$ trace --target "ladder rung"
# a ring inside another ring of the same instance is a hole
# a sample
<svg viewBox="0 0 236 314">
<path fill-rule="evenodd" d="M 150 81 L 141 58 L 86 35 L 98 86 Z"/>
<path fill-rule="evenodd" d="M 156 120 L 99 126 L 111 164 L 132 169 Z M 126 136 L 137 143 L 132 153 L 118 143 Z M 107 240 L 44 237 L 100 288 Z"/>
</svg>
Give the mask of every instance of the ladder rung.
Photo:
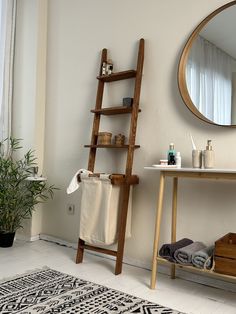
<svg viewBox="0 0 236 314">
<path fill-rule="evenodd" d="M 136 77 L 136 70 L 127 70 L 129 71 L 125 71 L 113 73 L 109 75 L 103 75 L 96 77 L 101 81 L 106 82 L 110 82 L 115 81 L 127 79 Z"/>
<path fill-rule="evenodd" d="M 126 184 L 131 185 L 138 184 L 139 182 L 139 177 L 136 175 L 128 175 L 128 176 L 124 174 L 110 174 L 109 177 L 110 180 L 112 185 L 119 185 Z M 88 174 L 89 177 L 100 177 L 101 174 L 99 173 Z M 81 182 L 81 178 L 79 174 L 77 177 L 78 182 Z"/>
<path fill-rule="evenodd" d="M 134 107 L 118 106 L 116 107 L 110 107 L 98 109 L 94 109 L 90 110 L 92 113 L 96 113 L 106 115 L 108 116 L 111 115 L 119 114 L 132 113 L 132 108 Z M 141 109 L 137 110 L 140 112 L 141 112 Z"/>
<path fill-rule="evenodd" d="M 110 255 L 115 256 L 117 256 L 117 251 L 115 251 L 107 249 L 94 246 L 90 245 L 89 245 L 83 244 L 85 245 L 80 245 L 78 246 L 82 249 L 85 249 L 95 251 L 101 253 Z"/>
<path fill-rule="evenodd" d="M 120 106 L 116 106 L 118 107 L 110 107 L 98 109 L 95 109 L 91 110 L 92 113 L 106 115 L 114 115 L 123 114 L 132 113 L 132 107 Z M 141 112 L 141 109 L 139 109 L 139 112 Z"/>
<path fill-rule="evenodd" d="M 121 185 L 123 184 L 134 185 L 139 183 L 139 177 L 137 175 L 133 175 L 120 177 L 118 175 L 116 176 L 117 175 L 112 175 L 111 182 L 114 185 Z"/>
</svg>

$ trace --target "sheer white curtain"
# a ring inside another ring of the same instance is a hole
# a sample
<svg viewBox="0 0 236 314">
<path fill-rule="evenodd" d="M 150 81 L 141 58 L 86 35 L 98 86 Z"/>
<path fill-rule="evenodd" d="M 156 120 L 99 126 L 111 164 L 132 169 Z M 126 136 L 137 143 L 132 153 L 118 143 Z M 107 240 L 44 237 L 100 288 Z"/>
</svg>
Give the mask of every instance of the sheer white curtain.
<svg viewBox="0 0 236 314">
<path fill-rule="evenodd" d="M 15 30 L 16 8 L 16 0 L 0 0 L 0 138 L 1 140 L 11 135 L 11 121 L 12 103 L 13 81 L 13 65 L 14 43 Z"/>
<path fill-rule="evenodd" d="M 211 43 L 200 36 L 199 35 L 194 43 L 190 53 L 186 69 L 187 87 L 192 100 L 195 105 L 202 114 L 216 123 L 226 125 L 231 124 L 231 105 L 232 83 L 232 64 L 233 58 L 223 51 Z"/>
</svg>

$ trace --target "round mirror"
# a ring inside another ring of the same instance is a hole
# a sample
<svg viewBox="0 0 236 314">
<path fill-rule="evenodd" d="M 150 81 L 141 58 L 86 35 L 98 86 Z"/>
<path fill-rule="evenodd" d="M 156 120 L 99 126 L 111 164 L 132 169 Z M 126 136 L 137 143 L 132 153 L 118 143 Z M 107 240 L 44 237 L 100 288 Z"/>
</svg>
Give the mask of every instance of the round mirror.
<svg viewBox="0 0 236 314">
<path fill-rule="evenodd" d="M 235 34 L 236 28 L 236 1 L 232 1 L 216 10 L 203 20 L 192 33 L 185 46 L 180 59 L 178 74 L 178 82 L 181 95 L 188 108 L 199 118 L 209 123 L 224 126 L 232 126 L 236 127 L 236 38 Z"/>
</svg>

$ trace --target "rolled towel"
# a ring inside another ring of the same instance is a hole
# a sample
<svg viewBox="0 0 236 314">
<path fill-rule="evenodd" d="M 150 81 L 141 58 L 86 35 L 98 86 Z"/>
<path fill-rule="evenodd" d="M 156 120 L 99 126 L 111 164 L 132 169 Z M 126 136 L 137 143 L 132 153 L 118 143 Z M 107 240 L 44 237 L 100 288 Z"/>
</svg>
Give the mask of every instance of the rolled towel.
<svg viewBox="0 0 236 314">
<path fill-rule="evenodd" d="M 191 244 L 186 246 L 175 251 L 174 256 L 174 257 L 177 262 L 178 263 L 186 265 L 191 265 L 192 259 L 192 255 L 196 252 L 207 247 L 201 242 L 194 242 Z"/>
<path fill-rule="evenodd" d="M 212 262 L 212 258 L 214 249 L 214 245 L 212 245 L 199 250 L 199 251 L 194 252 L 192 256 L 192 264 L 197 267 L 199 268 L 203 268 L 205 267 L 209 269 L 211 266 Z"/>
<path fill-rule="evenodd" d="M 173 243 L 167 244 L 162 245 L 161 249 L 159 251 L 159 255 L 164 258 L 171 262 L 175 262 L 174 255 L 175 251 L 183 247 L 185 247 L 190 244 L 194 242 L 193 241 L 187 238 L 184 238 L 178 241 Z"/>
</svg>

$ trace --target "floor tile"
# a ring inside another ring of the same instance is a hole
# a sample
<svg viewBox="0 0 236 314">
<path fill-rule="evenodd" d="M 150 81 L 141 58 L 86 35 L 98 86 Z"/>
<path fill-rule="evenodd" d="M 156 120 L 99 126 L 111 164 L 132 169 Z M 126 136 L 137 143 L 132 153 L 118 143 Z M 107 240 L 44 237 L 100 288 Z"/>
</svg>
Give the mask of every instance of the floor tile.
<svg viewBox="0 0 236 314">
<path fill-rule="evenodd" d="M 149 287 L 151 273 L 147 270 L 140 268 L 124 264 L 122 274 L 118 276 L 114 276 L 114 270 L 115 262 L 110 259 L 100 257 L 86 252 L 83 263 L 79 264 L 75 264 L 75 260 L 76 250 L 69 248 L 46 241 L 25 242 L 17 240 L 12 248 L 0 248 L 0 279 L 16 275 L 45 266 L 79 277 L 83 279 L 107 286 L 136 296 L 183 312 L 189 314 L 236 314 L 236 293 L 203 285 L 177 278 L 173 281 L 168 275 L 158 274 L 158 280 L 156 289 L 152 291 Z"/>
</svg>

